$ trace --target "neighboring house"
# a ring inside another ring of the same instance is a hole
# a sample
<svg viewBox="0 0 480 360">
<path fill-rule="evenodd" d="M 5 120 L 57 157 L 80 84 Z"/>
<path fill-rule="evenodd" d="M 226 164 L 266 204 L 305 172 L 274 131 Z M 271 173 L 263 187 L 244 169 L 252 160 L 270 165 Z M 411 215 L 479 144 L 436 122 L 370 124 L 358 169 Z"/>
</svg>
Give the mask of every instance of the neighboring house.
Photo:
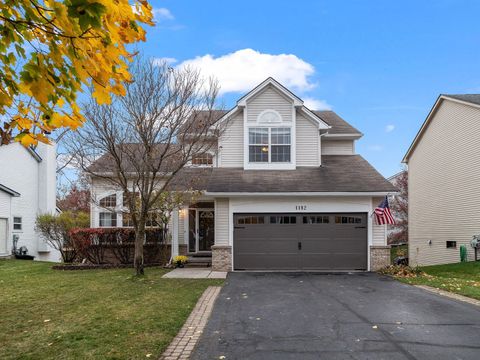
<svg viewBox="0 0 480 360">
<path fill-rule="evenodd" d="M 469 245 L 473 235 L 480 233 L 480 182 L 479 178 L 480 168 L 480 95 L 440 95 L 420 129 L 402 161 L 408 164 L 409 180 L 409 260 L 411 265 L 429 265 L 460 262 L 459 247 L 466 244 L 469 261 L 474 259 L 474 250 Z"/>
<path fill-rule="evenodd" d="M 270 77 L 240 99 L 232 110 L 215 112 L 221 121 L 229 120 L 212 154 L 193 159 L 191 166 L 182 173 L 182 180 L 189 177 L 201 179 L 197 186 L 203 195 L 199 201 L 174 212 L 171 229 L 173 254 L 184 253 L 211 256 L 214 270 L 365 270 L 376 269 L 389 263 L 389 249 L 386 245 L 386 227 L 375 225 L 370 215 L 385 195 L 395 191 L 395 187 L 387 181 L 365 160 L 355 153 L 355 141 L 361 138 L 362 134 L 332 111 L 312 111 L 305 107 L 302 100 Z M 129 226 L 122 210 L 122 192 L 116 190 L 100 179 L 93 177 L 91 187 L 92 192 L 91 227 Z M 114 212 L 104 211 L 106 206 L 119 210 Z M 179 190 L 183 181 L 175 181 L 174 185 Z M 101 159 L 94 165 L 101 171 Z"/>
<path fill-rule="evenodd" d="M 39 144 L 36 149 L 26 148 L 18 143 L 0 146 L 0 256 L 11 256 L 14 238 L 18 238 L 17 248 L 24 246 L 28 249 L 28 254 L 35 256 L 35 260 L 59 261 L 60 257 L 58 252 L 47 245 L 35 230 L 35 222 L 38 214 L 56 213 L 56 158 L 55 145 Z"/>
</svg>

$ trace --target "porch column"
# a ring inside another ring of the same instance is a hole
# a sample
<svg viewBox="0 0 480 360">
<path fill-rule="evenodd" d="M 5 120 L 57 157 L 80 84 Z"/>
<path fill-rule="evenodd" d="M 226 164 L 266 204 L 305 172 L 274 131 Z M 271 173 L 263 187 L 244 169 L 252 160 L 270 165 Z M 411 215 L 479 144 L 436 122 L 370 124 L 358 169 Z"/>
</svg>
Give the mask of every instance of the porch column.
<svg viewBox="0 0 480 360">
<path fill-rule="evenodd" d="M 173 210 L 172 217 L 172 228 L 171 235 L 172 233 L 171 248 L 171 259 L 175 258 L 174 257 L 179 255 L 179 238 L 178 240 L 179 234 L 179 209 L 177 208 Z"/>
</svg>

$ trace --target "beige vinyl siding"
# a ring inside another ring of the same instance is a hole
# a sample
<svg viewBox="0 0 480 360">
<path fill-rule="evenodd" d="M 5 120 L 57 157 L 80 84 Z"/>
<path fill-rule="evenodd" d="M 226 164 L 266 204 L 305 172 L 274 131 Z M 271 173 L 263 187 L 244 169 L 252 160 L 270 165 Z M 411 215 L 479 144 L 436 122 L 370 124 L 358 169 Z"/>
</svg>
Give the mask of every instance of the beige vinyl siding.
<svg viewBox="0 0 480 360">
<path fill-rule="evenodd" d="M 244 147 L 243 130 L 243 112 L 241 112 L 230 119 L 219 141 L 220 153 L 220 167 L 243 167 L 243 151 Z"/>
<path fill-rule="evenodd" d="M 409 174 L 409 256 L 412 265 L 426 265 L 459 262 L 459 245 L 466 244 L 469 259 L 473 260 L 473 250 L 469 244 L 473 235 L 480 233 L 480 182 L 478 176 L 480 172 L 480 109 L 446 100 L 440 104 L 408 162 Z M 446 240 L 457 241 L 457 249 L 446 249 Z M 430 239 L 432 244 L 427 244 Z"/>
<path fill-rule="evenodd" d="M 258 115 L 263 111 L 267 109 L 274 109 L 282 116 L 282 120 L 287 122 L 292 120 L 293 103 L 292 100 L 288 99 L 283 95 L 272 87 L 269 86 L 262 91 L 247 102 L 247 119 L 248 123 L 256 123 Z"/>
<path fill-rule="evenodd" d="M 185 223 L 185 218 L 187 215 L 187 211 L 189 210 L 185 210 L 183 211 L 179 211 L 179 218 L 178 227 L 179 225 L 178 234 L 178 243 L 181 244 L 185 244 L 185 227 L 184 229 Z"/>
<path fill-rule="evenodd" d="M 216 198 L 215 201 L 215 245 L 229 245 L 229 198 Z"/>
<path fill-rule="evenodd" d="M 318 131 L 318 126 L 307 119 L 304 116 L 297 113 L 296 120 L 296 162 L 297 166 L 320 166 L 319 155 L 320 139 Z"/>
<path fill-rule="evenodd" d="M 330 140 L 322 136 L 321 143 L 321 153 L 324 155 L 351 155 L 355 154 L 354 145 L 354 140 Z"/>
<path fill-rule="evenodd" d="M 373 216 L 372 221 L 372 246 L 383 246 L 387 245 L 386 232 L 385 225 L 377 225 L 375 221 L 375 218 Z M 375 197 L 373 198 L 372 199 L 372 210 L 376 207 L 381 203 L 384 198 L 382 197 Z"/>
</svg>

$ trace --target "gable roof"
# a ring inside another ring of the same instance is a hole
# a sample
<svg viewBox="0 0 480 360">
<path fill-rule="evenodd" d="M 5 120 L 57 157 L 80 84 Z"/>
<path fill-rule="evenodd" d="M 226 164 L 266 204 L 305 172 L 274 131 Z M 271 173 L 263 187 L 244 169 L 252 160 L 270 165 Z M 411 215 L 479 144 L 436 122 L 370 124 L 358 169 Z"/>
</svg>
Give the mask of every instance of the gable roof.
<svg viewBox="0 0 480 360">
<path fill-rule="evenodd" d="M 469 105 L 480 109 L 480 94 L 441 94 L 437 99 L 431 109 L 411 144 L 408 149 L 402 160 L 403 163 L 408 163 L 408 160 L 415 149 L 418 143 L 426 130 L 434 115 L 441 105 L 445 100 L 452 101 L 466 105 Z"/>
<path fill-rule="evenodd" d="M 442 96 L 459 100 L 477 105 L 480 105 L 480 94 L 445 94 Z"/>
<path fill-rule="evenodd" d="M 284 95 L 289 98 L 293 101 L 294 106 L 303 106 L 303 100 L 301 99 L 278 81 L 271 77 L 269 77 L 263 81 L 247 93 L 245 94 L 237 100 L 237 105 L 241 106 L 245 106 L 246 102 L 260 92 L 265 88 L 270 85 L 277 89 Z"/>
<path fill-rule="evenodd" d="M 243 108 L 247 106 L 247 101 L 253 97 L 258 94 L 266 88 L 270 86 L 277 90 L 284 96 L 292 100 L 294 107 L 303 111 L 305 115 L 318 124 L 320 129 L 327 129 L 329 128 L 328 124 L 319 117 L 313 112 L 309 109 L 303 105 L 304 101 L 272 77 L 268 77 L 267 79 L 262 82 L 253 89 L 244 95 L 237 101 L 237 105 L 223 115 L 226 118 L 234 114 L 238 111 Z M 224 119 L 220 119 L 221 121 Z"/>
<path fill-rule="evenodd" d="M 341 135 L 349 134 L 362 136 L 363 134 L 333 111 L 329 110 L 330 111 L 312 111 L 332 127 L 328 130 L 328 134 L 330 135 L 343 134 Z"/>
<path fill-rule="evenodd" d="M 133 172 L 137 170 L 139 165 L 142 165 L 143 159 L 145 152 L 143 144 L 137 143 L 119 144 L 116 151 L 120 158 L 122 169 L 127 172 Z M 161 165 L 161 172 L 170 172 L 175 161 L 177 152 L 179 151 L 179 146 L 175 144 L 170 144 L 167 149 L 167 144 L 157 144 L 153 150 L 159 159 L 162 153 L 165 157 Z M 97 174 L 116 171 L 117 167 L 115 163 L 115 158 L 109 153 L 105 153 L 94 161 L 92 163 L 88 168 L 89 171 Z"/>
<path fill-rule="evenodd" d="M 0 191 L 2 191 L 14 197 L 19 197 L 20 195 L 21 194 L 8 187 L 4 185 L 0 184 Z"/>
</svg>

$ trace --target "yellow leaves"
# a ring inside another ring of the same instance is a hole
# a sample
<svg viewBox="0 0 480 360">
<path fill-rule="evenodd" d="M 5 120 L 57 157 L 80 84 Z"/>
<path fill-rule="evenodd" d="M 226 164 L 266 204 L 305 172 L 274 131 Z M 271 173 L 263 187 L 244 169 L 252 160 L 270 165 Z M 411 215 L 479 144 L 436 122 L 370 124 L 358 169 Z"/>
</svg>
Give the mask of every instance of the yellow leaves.
<svg viewBox="0 0 480 360">
<path fill-rule="evenodd" d="M 152 25 L 152 7 L 144 0 L 72 0 L 68 2 L 61 0 L 43 0 L 43 7 L 48 10 L 33 7 L 35 3 L 29 0 L 16 0 L 6 9 L 2 9 L 4 15 L 8 14 L 9 20 L 24 24 L 24 17 L 27 13 L 36 27 L 7 25 L 8 31 L 4 32 L 0 41 L 0 63 L 0 114 L 5 114 L 6 110 L 14 106 L 17 99 L 23 97 L 34 97 L 30 109 L 18 108 L 19 118 L 9 120 L 0 126 L 1 141 L 13 138 L 27 146 L 38 141 L 47 141 L 49 132 L 61 127 L 75 129 L 83 124 L 84 119 L 75 101 L 75 95 L 85 86 L 93 86 L 95 91 L 93 96 L 101 105 L 110 103 L 112 94 L 119 96 L 125 95 L 124 83 L 131 80 L 127 64 L 131 55 L 125 45 L 145 40 L 145 31 L 141 25 Z M 43 52 L 31 52 L 23 59 L 22 51 L 27 40 L 39 45 Z M 9 56 L 12 48 L 17 49 L 16 55 Z M 54 34 L 47 30 L 53 27 L 57 30 Z M 89 10 L 83 13 L 80 8 Z"/>
<path fill-rule="evenodd" d="M 101 86 L 94 86 L 95 90 L 92 95 L 96 100 L 98 104 L 102 105 L 105 104 L 109 104 L 111 103 L 111 99 L 108 90 Z"/>
<path fill-rule="evenodd" d="M 41 104 L 45 104 L 49 102 L 48 96 L 53 93 L 54 89 L 52 85 L 45 78 L 41 77 L 38 80 L 34 81 L 29 84 L 30 92 L 35 99 Z"/>
<path fill-rule="evenodd" d="M 28 130 L 32 127 L 33 123 L 33 121 L 27 118 L 19 116 L 13 117 L 19 131 L 20 130 Z"/>
<path fill-rule="evenodd" d="M 34 145 L 36 145 L 38 142 L 35 136 L 29 133 L 21 133 L 15 137 L 15 141 L 19 141 L 23 146 L 28 147 Z"/>
</svg>

